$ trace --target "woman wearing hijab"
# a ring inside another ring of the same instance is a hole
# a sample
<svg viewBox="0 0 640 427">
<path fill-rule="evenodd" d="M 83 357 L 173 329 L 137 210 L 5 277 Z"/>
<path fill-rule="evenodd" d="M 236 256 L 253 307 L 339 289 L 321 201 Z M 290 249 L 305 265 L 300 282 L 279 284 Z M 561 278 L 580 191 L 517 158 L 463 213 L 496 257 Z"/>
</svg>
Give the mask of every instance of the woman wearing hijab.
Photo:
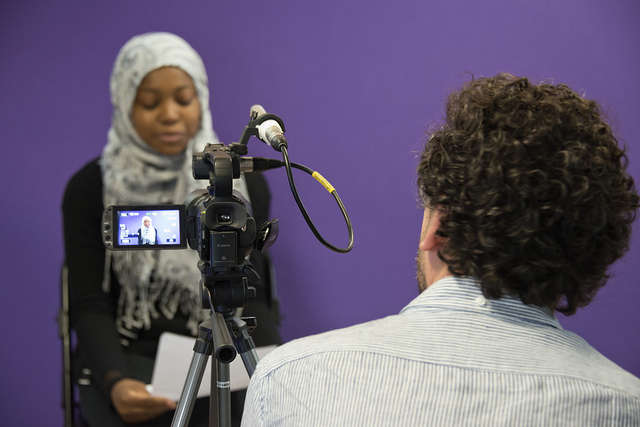
<svg viewBox="0 0 640 427">
<path fill-rule="evenodd" d="M 193 153 L 202 151 L 206 143 L 218 142 L 212 127 L 207 77 L 202 60 L 195 50 L 180 37 L 167 33 L 149 33 L 134 37 L 125 44 L 117 56 L 110 82 L 113 115 L 107 143 L 100 158 L 89 163 L 71 178 L 64 195 L 63 208 L 65 251 L 71 302 L 71 321 L 77 337 L 77 353 L 81 370 L 80 395 L 82 412 L 91 426 L 116 425 L 123 422 L 144 422 L 148 425 L 169 425 L 176 402 L 150 395 L 145 388 L 150 379 L 159 336 L 164 331 L 196 336 L 199 325 L 209 314 L 201 308 L 199 257 L 197 251 L 105 251 L 101 238 L 101 218 L 105 205 L 181 204 L 191 192 L 207 185 L 192 178 L 191 161 Z M 252 335 L 257 346 L 280 343 L 276 316 L 269 307 L 267 288 L 262 283 L 257 286 L 258 298 L 250 302 L 243 314 L 257 317 L 260 325 Z M 268 219 L 269 195 L 265 180 L 259 174 L 251 173 L 234 181 L 234 189 L 240 191 L 252 204 L 254 217 L 259 225 Z M 253 251 L 251 260 L 263 279 L 269 277 L 267 263 L 262 254 Z M 193 412 L 192 426 L 201 410 L 203 426 L 208 418 L 208 399 L 199 399 Z M 241 415 L 242 400 L 235 402 Z"/>
<path fill-rule="evenodd" d="M 138 229 L 138 240 L 139 244 L 146 245 L 153 245 L 158 244 L 158 237 L 156 229 L 153 226 L 151 217 L 145 215 L 142 220 L 142 224 L 140 229 Z"/>
</svg>

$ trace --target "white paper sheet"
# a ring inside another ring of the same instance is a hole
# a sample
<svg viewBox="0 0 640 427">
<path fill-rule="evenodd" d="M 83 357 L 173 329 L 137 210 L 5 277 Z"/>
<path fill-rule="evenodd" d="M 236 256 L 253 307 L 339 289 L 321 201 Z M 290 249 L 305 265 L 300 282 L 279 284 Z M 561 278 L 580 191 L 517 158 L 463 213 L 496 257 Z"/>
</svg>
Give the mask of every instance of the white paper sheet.
<svg viewBox="0 0 640 427">
<path fill-rule="evenodd" d="M 185 383 L 194 353 L 193 348 L 196 341 L 195 337 L 188 337 L 167 332 L 163 332 L 160 338 L 151 384 L 146 387 L 152 395 L 165 397 L 178 401 Z M 249 377 L 239 354 L 229 366 L 230 372 L 230 385 L 231 391 L 246 389 L 249 383 Z M 201 385 L 196 397 L 205 397 L 210 395 L 211 371 L 212 362 L 210 357 L 202 378 Z M 276 345 L 265 347 L 257 347 L 256 351 L 260 359 L 276 347 Z"/>
</svg>

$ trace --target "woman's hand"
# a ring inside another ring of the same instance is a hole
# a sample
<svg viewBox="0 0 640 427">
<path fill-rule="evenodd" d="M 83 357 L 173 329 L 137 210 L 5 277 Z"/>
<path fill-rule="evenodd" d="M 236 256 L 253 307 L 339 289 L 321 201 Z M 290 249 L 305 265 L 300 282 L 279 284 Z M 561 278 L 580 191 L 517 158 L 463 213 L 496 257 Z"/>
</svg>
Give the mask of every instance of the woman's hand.
<svg viewBox="0 0 640 427">
<path fill-rule="evenodd" d="M 176 403 L 169 399 L 151 396 L 145 387 L 144 383 L 140 381 L 128 378 L 124 378 L 116 382 L 112 388 L 110 393 L 112 404 L 122 419 L 128 423 L 138 423 L 150 420 L 160 415 L 165 412 L 176 408 Z"/>
</svg>

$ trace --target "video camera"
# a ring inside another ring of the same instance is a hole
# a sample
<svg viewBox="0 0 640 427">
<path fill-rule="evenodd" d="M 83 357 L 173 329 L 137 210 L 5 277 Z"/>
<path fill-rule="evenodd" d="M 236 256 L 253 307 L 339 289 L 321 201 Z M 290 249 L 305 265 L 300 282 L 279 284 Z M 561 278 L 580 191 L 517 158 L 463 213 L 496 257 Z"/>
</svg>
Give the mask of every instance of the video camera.
<svg viewBox="0 0 640 427">
<path fill-rule="evenodd" d="M 229 290 L 215 289 L 215 305 L 219 304 L 229 307 L 242 307 L 254 291 L 245 281 L 256 282 L 260 278 L 247 259 L 253 249 L 264 251 L 275 242 L 278 232 L 278 219 L 268 221 L 258 228 L 249 210 L 250 206 L 241 194 L 233 191 L 233 179 L 241 176 L 240 158 L 236 146 L 229 147 L 223 144 L 208 144 L 201 153 L 194 153 L 192 169 L 194 179 L 209 179 L 209 187 L 191 193 L 183 205 L 117 206 L 106 207 L 103 215 L 102 236 L 105 246 L 110 250 L 180 249 L 190 247 L 198 252 L 200 260 L 197 267 L 202 272 L 202 285 L 211 292 L 217 283 L 226 283 Z M 141 218 L 151 218 L 158 238 L 154 241 L 143 240 L 138 233 L 128 231 L 141 229 Z M 224 302 L 220 300 L 219 295 L 224 295 Z"/>
</svg>

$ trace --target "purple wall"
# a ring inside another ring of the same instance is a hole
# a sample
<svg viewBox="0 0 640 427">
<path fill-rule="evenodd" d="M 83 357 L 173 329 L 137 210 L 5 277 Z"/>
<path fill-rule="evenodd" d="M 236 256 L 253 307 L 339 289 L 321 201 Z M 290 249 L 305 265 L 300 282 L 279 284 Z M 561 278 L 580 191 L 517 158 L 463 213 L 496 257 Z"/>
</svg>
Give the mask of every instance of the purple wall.
<svg viewBox="0 0 640 427">
<path fill-rule="evenodd" d="M 416 295 L 414 259 L 421 219 L 415 196 L 414 170 L 423 132 L 442 116 L 442 101 L 449 90 L 468 80 L 468 72 L 485 77 L 503 71 L 566 83 L 600 101 L 615 120 L 620 137 L 630 146 L 631 173 L 640 181 L 640 121 L 638 115 L 640 52 L 640 3 L 635 0 L 492 1 L 490 8 L 475 0 L 427 1 L 422 0 L 372 1 L 190 1 L 188 8 L 173 1 L 152 0 L 95 2 L 35 2 L 6 0 L 0 6 L 0 123 L 2 146 L 0 162 L 2 258 L 0 410 L 5 425 L 57 425 L 60 418 L 60 346 L 54 321 L 59 302 L 58 276 L 62 258 L 60 203 L 63 189 L 71 173 L 101 152 L 110 120 L 109 73 L 119 47 L 135 33 L 164 30 L 182 35 L 202 54 L 210 75 L 214 126 L 223 142 L 236 142 L 247 121 L 250 105 L 260 103 L 285 121 L 292 160 L 318 170 L 336 187 L 350 214 L 356 234 L 355 250 L 345 256 L 333 253 L 317 242 L 306 226 L 289 192 L 284 169 L 267 174 L 274 196 L 273 216 L 280 218 L 281 234 L 273 249 L 285 319 L 282 330 L 286 340 L 396 313 Z M 640 288 L 636 287 L 640 269 L 639 224 L 628 256 L 614 268 L 616 275 L 591 306 L 561 322 L 626 369 L 640 376 Z M 308 175 L 296 174 L 301 196 L 321 231 L 335 244 L 346 245 L 346 230 L 332 197 Z M 249 144 L 249 155 L 279 158 L 278 154 L 254 139 Z"/>
</svg>

